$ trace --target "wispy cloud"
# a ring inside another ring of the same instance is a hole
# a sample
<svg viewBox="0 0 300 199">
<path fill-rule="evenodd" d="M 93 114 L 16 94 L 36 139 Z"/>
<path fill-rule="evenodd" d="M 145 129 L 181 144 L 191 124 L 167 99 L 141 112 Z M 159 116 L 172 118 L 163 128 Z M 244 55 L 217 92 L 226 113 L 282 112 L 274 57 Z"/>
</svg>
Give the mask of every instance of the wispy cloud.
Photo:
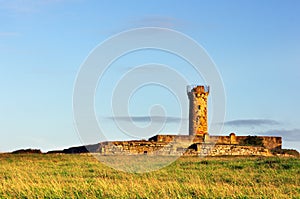
<svg viewBox="0 0 300 199">
<path fill-rule="evenodd" d="M 242 119 L 240 120 L 233 120 L 225 122 L 224 124 L 228 126 L 236 126 L 241 127 L 258 126 L 269 126 L 278 125 L 281 123 L 275 120 L 267 119 Z"/>
<path fill-rule="evenodd" d="M 283 129 L 279 130 L 277 129 L 273 129 L 275 130 L 270 130 L 263 132 L 259 133 L 263 135 L 274 136 L 279 136 L 283 137 L 284 140 L 289 141 L 300 141 L 300 129 Z"/>
<path fill-rule="evenodd" d="M 166 116 L 168 117 L 158 116 L 151 116 L 153 117 L 147 116 L 134 116 L 130 117 L 124 116 L 120 116 L 118 117 L 106 117 L 106 119 L 113 120 L 117 120 L 129 122 L 152 122 L 150 121 L 154 122 L 159 123 L 166 121 L 168 123 L 178 123 L 182 121 L 183 120 L 187 120 L 187 118 L 174 117 Z"/>
<path fill-rule="evenodd" d="M 132 21 L 131 23 L 138 27 L 149 26 L 161 27 L 168 28 L 176 28 L 184 26 L 186 23 L 183 21 L 173 17 L 159 15 L 156 15 L 152 16 L 145 16 L 141 18 L 133 20 Z"/>
</svg>

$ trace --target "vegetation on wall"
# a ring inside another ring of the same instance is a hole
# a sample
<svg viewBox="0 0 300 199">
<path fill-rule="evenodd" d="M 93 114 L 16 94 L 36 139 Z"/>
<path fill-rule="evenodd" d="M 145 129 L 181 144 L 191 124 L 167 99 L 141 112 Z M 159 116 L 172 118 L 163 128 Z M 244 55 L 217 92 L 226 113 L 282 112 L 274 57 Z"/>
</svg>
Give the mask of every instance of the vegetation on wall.
<svg viewBox="0 0 300 199">
<path fill-rule="evenodd" d="M 240 145 L 249 146 L 259 146 L 263 147 L 264 146 L 263 143 L 263 139 L 259 137 L 255 136 L 250 136 L 250 135 L 240 143 Z"/>
</svg>

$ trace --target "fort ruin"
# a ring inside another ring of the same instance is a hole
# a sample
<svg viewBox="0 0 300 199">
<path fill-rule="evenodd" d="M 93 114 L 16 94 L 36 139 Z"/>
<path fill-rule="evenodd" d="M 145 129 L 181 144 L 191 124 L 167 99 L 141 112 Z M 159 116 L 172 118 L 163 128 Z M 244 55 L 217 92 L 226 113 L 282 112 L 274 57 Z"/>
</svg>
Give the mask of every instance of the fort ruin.
<svg viewBox="0 0 300 199">
<path fill-rule="evenodd" d="M 78 153 L 87 152 L 98 153 L 102 155 L 166 155 L 180 155 L 203 156 L 213 156 L 240 155 L 238 156 L 248 155 L 271 156 L 275 154 L 274 151 L 282 151 L 282 137 L 266 136 L 236 136 L 234 132 L 227 136 L 220 136 L 210 135 L 208 131 L 207 112 L 208 108 L 207 103 L 210 88 L 207 86 L 197 86 L 187 86 L 187 93 L 189 101 L 189 131 L 188 135 L 156 135 L 146 140 L 116 141 L 108 141 L 93 145 L 69 148 L 62 151 L 65 153 Z"/>
</svg>

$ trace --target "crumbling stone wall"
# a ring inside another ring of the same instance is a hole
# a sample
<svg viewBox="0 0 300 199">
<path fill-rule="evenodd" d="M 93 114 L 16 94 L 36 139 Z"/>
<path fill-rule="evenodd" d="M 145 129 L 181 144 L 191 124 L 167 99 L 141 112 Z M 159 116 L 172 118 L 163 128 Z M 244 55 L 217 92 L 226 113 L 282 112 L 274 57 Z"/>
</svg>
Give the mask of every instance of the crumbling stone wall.
<svg viewBox="0 0 300 199">
<path fill-rule="evenodd" d="M 237 136 L 233 133 L 232 133 L 228 136 L 208 136 L 208 134 L 204 140 L 205 143 L 212 143 L 222 145 L 238 145 L 242 146 L 249 137 L 250 136 Z M 282 145 L 282 139 L 281 137 L 267 136 L 251 136 L 262 140 L 262 146 L 268 149 L 281 149 Z"/>
<path fill-rule="evenodd" d="M 269 149 L 281 149 L 282 147 L 282 138 L 280 137 L 266 136 L 262 136 L 264 137 L 260 137 L 263 139 L 263 143 L 264 147 L 268 148 Z"/>
<path fill-rule="evenodd" d="M 166 143 L 175 142 L 182 143 L 185 142 L 193 144 L 191 143 L 202 143 L 204 140 L 204 136 L 198 136 L 180 135 L 157 135 L 148 139 L 149 141 L 160 142 L 168 142 Z"/>
<path fill-rule="evenodd" d="M 243 156 L 255 155 L 262 156 L 271 156 L 272 154 L 269 149 L 264 147 L 248 146 L 242 146 L 230 144 L 223 144 L 201 143 L 195 143 L 190 146 L 182 144 L 174 143 L 159 142 L 141 141 L 126 141 L 122 142 L 112 142 L 101 144 L 98 151 L 103 155 L 139 155 L 143 154 L 152 155 L 174 155 L 197 156 L 232 156 L 230 155 Z"/>
<path fill-rule="evenodd" d="M 208 143 L 220 145 L 242 145 L 249 136 L 237 136 L 233 133 L 232 133 L 228 136 L 211 136 L 207 134 L 200 136 L 177 135 L 157 135 L 153 137 L 149 138 L 149 141 L 160 142 L 164 142 L 168 143 L 173 142 L 180 142 L 182 143 L 187 142 L 192 144 L 193 143 Z M 257 136 L 257 138 L 262 139 L 262 143 L 264 148 L 271 149 L 281 149 L 282 145 L 282 138 L 280 137 L 268 136 Z"/>
<path fill-rule="evenodd" d="M 174 150 L 171 144 L 169 146 L 167 142 L 162 142 L 142 141 L 117 141 L 115 142 L 111 142 L 103 144 L 100 144 L 99 150 L 100 154 L 105 155 L 128 155 L 149 154 L 157 154 L 161 153 L 163 155 L 167 155 L 171 153 Z"/>
<path fill-rule="evenodd" d="M 215 144 L 217 145 L 207 144 L 197 144 L 197 151 L 191 152 L 187 151 L 187 155 L 191 155 L 195 154 L 201 156 L 233 156 L 231 155 L 238 156 L 250 156 L 254 155 L 261 156 L 272 156 L 272 154 L 269 150 L 269 149 L 262 147 L 247 146 L 229 145 L 223 145 Z"/>
</svg>

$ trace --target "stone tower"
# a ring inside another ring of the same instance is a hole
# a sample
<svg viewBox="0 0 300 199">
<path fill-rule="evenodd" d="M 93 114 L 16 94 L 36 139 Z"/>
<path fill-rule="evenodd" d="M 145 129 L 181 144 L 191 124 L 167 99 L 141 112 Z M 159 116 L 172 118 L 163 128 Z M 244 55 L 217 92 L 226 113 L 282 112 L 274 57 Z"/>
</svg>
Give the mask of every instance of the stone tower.
<svg viewBox="0 0 300 199">
<path fill-rule="evenodd" d="M 203 136 L 208 133 L 208 128 L 207 123 L 208 125 L 207 118 L 207 101 L 209 93 L 209 86 L 193 86 L 195 87 L 188 86 L 187 91 L 188 96 L 190 105 L 189 108 L 189 135 L 193 136 L 198 135 Z"/>
</svg>

